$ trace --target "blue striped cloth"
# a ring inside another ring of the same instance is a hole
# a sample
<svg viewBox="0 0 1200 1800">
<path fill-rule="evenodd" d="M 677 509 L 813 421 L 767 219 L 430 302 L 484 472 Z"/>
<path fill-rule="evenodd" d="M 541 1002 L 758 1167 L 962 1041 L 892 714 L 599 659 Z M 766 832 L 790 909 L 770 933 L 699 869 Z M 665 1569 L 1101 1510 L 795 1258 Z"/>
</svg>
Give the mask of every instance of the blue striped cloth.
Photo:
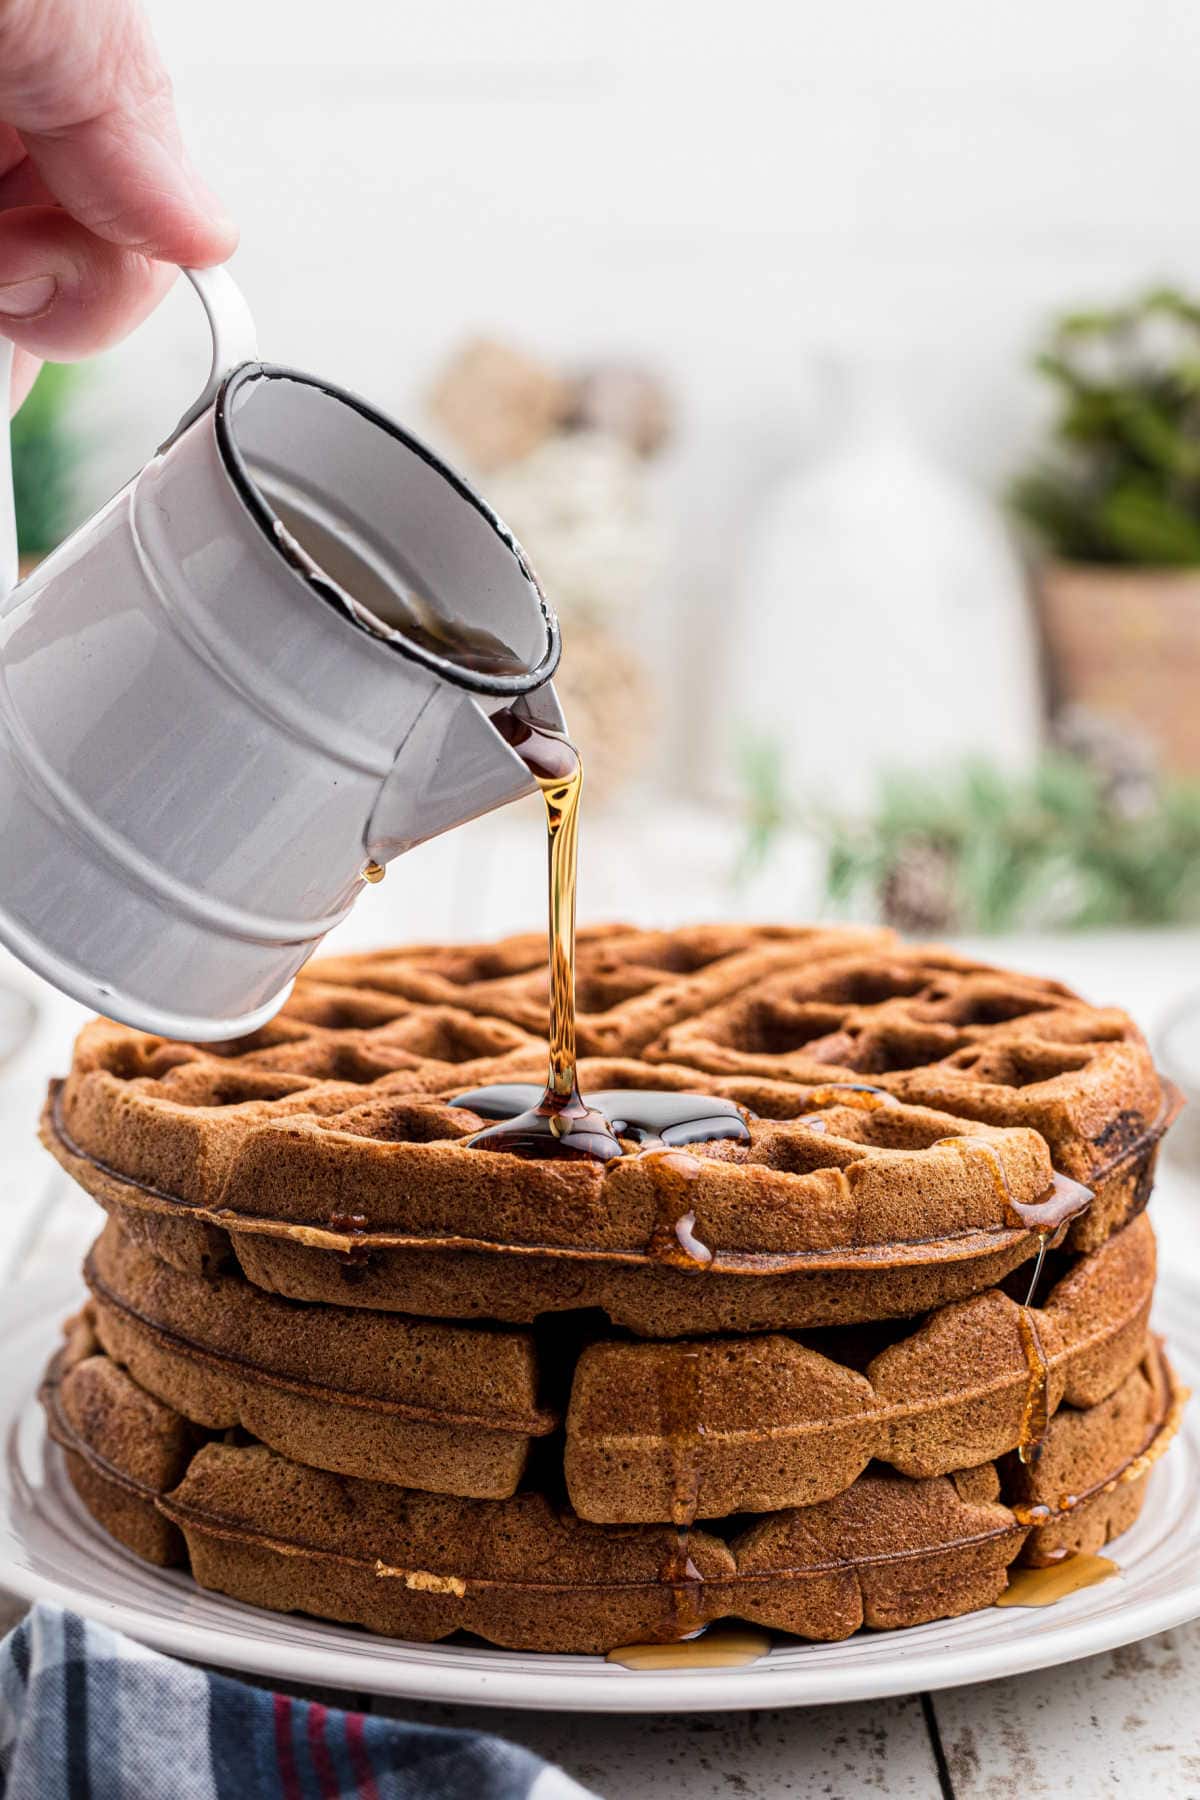
<svg viewBox="0 0 1200 1800">
<path fill-rule="evenodd" d="M 590 1800 L 574 1781 L 526 1750 L 481 1733 L 387 1720 L 273 1693 L 175 1661 L 57 1606 L 41 1603 L 0 1643 L 0 1800 Z"/>
</svg>

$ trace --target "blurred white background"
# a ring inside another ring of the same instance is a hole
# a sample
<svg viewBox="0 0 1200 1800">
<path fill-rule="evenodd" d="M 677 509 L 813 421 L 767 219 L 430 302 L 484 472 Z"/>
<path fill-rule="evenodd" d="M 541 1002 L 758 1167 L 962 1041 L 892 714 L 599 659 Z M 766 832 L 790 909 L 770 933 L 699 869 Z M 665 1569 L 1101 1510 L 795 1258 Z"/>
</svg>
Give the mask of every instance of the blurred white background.
<svg viewBox="0 0 1200 1800">
<path fill-rule="evenodd" d="M 747 0 L 736 6 L 528 0 L 519 9 L 448 0 L 436 6 L 392 7 L 375 0 L 147 0 L 198 163 L 243 226 L 237 271 L 259 319 L 264 354 L 330 375 L 404 416 L 438 359 L 466 333 L 484 328 L 551 354 L 610 349 L 640 352 L 672 377 L 686 423 L 674 473 L 686 546 L 676 577 L 691 584 L 719 579 L 726 533 L 737 529 L 748 501 L 812 431 L 812 354 L 835 346 L 892 366 L 908 420 L 938 454 L 989 486 L 1010 468 L 1040 400 L 1021 363 L 1045 317 L 1071 299 L 1110 295 L 1157 276 L 1200 277 L 1191 189 L 1200 150 L 1200 11 L 1185 0 L 1012 0 L 1003 8 L 943 0 L 884 3 Z M 106 426 L 105 480 L 134 468 L 196 384 L 204 361 L 199 323 L 184 293 L 106 362 L 95 404 Z"/>
<path fill-rule="evenodd" d="M 409 418 L 435 366 L 465 335 L 484 330 L 548 356 L 634 353 L 669 377 L 681 412 L 677 448 L 660 474 L 675 541 L 657 634 L 666 643 L 720 627 L 737 543 L 760 496 L 821 429 L 818 359 L 834 349 L 872 367 L 930 453 L 991 491 L 1012 468 L 1045 405 L 1024 365 L 1036 334 L 1056 308 L 1166 276 L 1185 283 L 1200 270 L 1190 193 L 1200 145 L 1200 12 L 1184 0 L 1015 0 L 1001 8 L 939 0 L 818 6 L 807 0 L 645 5 L 644 0 L 530 0 L 517 10 L 458 0 L 421 8 L 309 0 L 148 0 L 197 162 L 243 226 L 236 268 L 258 318 L 264 355 L 324 373 Z M 204 361 L 201 322 L 184 292 L 102 365 L 89 399 L 89 499 L 99 499 L 137 465 L 197 384 Z"/>
</svg>

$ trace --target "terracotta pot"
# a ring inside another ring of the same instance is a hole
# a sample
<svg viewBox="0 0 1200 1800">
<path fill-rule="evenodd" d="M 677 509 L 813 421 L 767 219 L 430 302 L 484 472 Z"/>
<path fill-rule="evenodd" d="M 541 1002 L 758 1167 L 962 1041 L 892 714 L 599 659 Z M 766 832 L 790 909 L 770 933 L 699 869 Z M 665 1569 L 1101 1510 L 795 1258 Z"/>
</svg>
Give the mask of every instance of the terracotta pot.
<svg viewBox="0 0 1200 1800">
<path fill-rule="evenodd" d="M 1052 698 L 1055 708 L 1074 703 L 1141 732 L 1158 750 L 1166 767 L 1182 772 L 1200 772 L 1200 572 L 1151 569 L 1119 569 L 1096 565 L 1049 562 L 1038 571 L 1037 590 L 1046 647 Z"/>
</svg>

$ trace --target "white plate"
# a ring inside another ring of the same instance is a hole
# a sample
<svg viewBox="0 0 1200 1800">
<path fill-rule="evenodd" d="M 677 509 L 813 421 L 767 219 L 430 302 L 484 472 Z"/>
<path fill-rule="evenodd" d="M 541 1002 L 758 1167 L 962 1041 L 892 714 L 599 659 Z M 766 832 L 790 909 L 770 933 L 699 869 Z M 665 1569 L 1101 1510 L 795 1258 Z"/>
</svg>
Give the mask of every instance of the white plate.
<svg viewBox="0 0 1200 1800">
<path fill-rule="evenodd" d="M 187 1576 L 146 1566 L 109 1539 L 86 1514 L 70 1487 L 59 1450 L 47 1442 L 33 1389 L 58 1334 L 58 1320 L 77 1302 L 71 1291 L 42 1289 L 0 1292 L 0 1583 L 26 1599 L 55 1599 L 165 1652 L 282 1680 L 412 1698 L 547 1710 L 662 1712 L 814 1705 L 948 1687 L 1033 1671 L 1123 1645 L 1200 1616 L 1200 1404 L 1187 1410 L 1179 1440 L 1153 1471 L 1142 1517 L 1117 1545 L 1122 1575 L 1044 1609 L 987 1609 L 959 1619 L 889 1633 L 863 1633 L 838 1644 L 781 1643 L 757 1663 L 734 1670 L 632 1672 L 592 1657 L 524 1654 L 468 1644 L 424 1645 L 374 1637 L 354 1629 L 256 1609 L 198 1589 Z M 1194 1293 L 1161 1291 L 1156 1322 L 1167 1334 L 1180 1378 L 1200 1386 L 1200 1310 Z"/>
</svg>

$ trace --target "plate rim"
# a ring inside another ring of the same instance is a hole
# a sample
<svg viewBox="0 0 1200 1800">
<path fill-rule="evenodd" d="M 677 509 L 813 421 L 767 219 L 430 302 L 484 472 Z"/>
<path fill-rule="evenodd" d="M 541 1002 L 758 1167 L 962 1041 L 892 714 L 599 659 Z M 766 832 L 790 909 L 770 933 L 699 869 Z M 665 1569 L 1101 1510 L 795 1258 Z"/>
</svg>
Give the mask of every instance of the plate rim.
<svg viewBox="0 0 1200 1800">
<path fill-rule="evenodd" d="M 1200 1558 L 1193 1577 L 1139 1602 L 1133 1595 L 1111 1612 L 1064 1620 L 1052 1629 L 1000 1642 L 914 1644 L 912 1632 L 953 1631 L 959 1619 L 941 1620 L 889 1634 L 896 1656 L 806 1673 L 794 1663 L 772 1668 L 770 1656 L 739 1669 L 631 1672 L 596 1657 L 577 1673 L 551 1658 L 538 1670 L 508 1667 L 508 1658 L 534 1654 L 481 1645 L 488 1666 L 437 1659 L 438 1646 L 377 1637 L 333 1621 L 311 1621 L 320 1630 L 346 1632 L 347 1647 L 223 1632 L 218 1624 L 154 1615 L 136 1602 L 83 1593 L 12 1558 L 5 1540 L 22 1541 L 15 1503 L 25 1479 L 16 1442 L 23 1431 L 34 1432 L 34 1454 L 62 1461 L 62 1450 L 48 1441 L 33 1389 L 20 1394 L 21 1378 L 13 1377 L 10 1394 L 0 1390 L 0 1423 L 5 1451 L 0 1461 L 0 1587 L 32 1604 L 44 1599 L 75 1610 L 168 1655 L 272 1680 L 446 1704 L 540 1711 L 626 1714 L 737 1711 L 835 1704 L 943 1690 L 1035 1672 L 1122 1647 L 1200 1617 Z M 45 1335 L 48 1355 L 62 1315 L 87 1297 L 77 1278 L 0 1288 L 0 1346 L 35 1331 Z M 1200 1373 L 1200 1320 L 1189 1323 L 1200 1287 L 1166 1279 L 1158 1282 L 1155 1313 L 1171 1318 L 1177 1345 Z M 192 1578 L 174 1571 L 156 1571 L 117 1545 L 142 1573 L 185 1591 Z M 250 1616 L 262 1610 L 213 1593 L 205 1597 Z M 65 1498 L 90 1530 L 101 1531 L 70 1489 Z M 308 1622 L 303 1616 L 263 1612 L 264 1618 L 293 1621 L 301 1631 Z"/>
</svg>

